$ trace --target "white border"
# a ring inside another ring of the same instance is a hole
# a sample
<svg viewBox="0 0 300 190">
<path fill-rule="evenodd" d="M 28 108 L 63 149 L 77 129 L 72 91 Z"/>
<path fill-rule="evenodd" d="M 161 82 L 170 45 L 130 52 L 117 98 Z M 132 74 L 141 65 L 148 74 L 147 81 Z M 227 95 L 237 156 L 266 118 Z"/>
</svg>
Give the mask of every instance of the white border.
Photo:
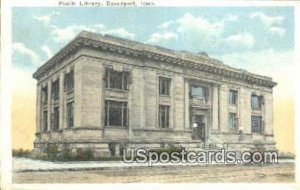
<svg viewBox="0 0 300 190">
<path fill-rule="evenodd" d="M 12 184 L 12 175 L 11 171 L 12 167 L 11 150 L 11 82 L 12 77 L 11 72 L 11 7 L 54 7 L 58 6 L 58 1 L 48 0 L 44 0 L 40 2 L 36 0 L 2 0 L 1 4 L 1 75 L 0 87 L 1 99 L 0 121 L 1 133 L 1 184 L 1 189 L 26 189 L 30 190 L 35 189 L 41 189 L 45 190 L 50 189 L 104 189 L 120 189 L 124 190 L 129 189 L 187 189 L 191 190 L 196 189 L 236 189 L 240 190 L 243 189 L 247 190 L 272 188 L 270 189 L 279 189 L 300 189 L 299 183 L 300 179 L 299 170 L 300 172 L 300 157 L 297 157 L 296 171 L 296 183 L 287 184 L 277 183 L 265 184 L 253 183 L 205 183 L 199 184 L 193 183 L 159 184 L 155 183 L 125 184 Z M 295 7 L 295 70 L 300 71 L 299 65 L 300 63 L 300 36 L 299 38 L 300 30 L 300 2 L 294 1 L 211 1 L 183 0 L 151 0 L 158 6 L 291 6 Z M 297 75 L 294 83 L 295 93 L 295 117 L 295 125 L 296 154 L 299 153 L 300 145 L 296 143 L 298 142 L 300 130 L 296 127 L 300 125 L 300 85 L 295 81 L 300 81 L 300 75 Z M 74 0 L 78 2 L 80 0 Z"/>
</svg>

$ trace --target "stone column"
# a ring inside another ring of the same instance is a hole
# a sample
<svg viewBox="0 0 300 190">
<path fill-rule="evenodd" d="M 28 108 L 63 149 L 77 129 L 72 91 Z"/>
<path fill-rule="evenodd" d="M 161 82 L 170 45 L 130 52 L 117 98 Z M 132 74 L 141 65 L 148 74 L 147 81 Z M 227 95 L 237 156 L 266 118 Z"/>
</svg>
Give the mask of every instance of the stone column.
<svg viewBox="0 0 300 190">
<path fill-rule="evenodd" d="M 78 62 L 74 63 L 75 67 L 74 65 L 74 128 L 77 127 L 81 127 L 82 125 L 81 117 L 82 107 L 82 92 L 83 94 L 82 85 L 83 87 L 82 82 L 83 82 L 82 77 L 82 58 L 80 58 Z"/>
<path fill-rule="evenodd" d="M 64 72 L 61 72 L 59 78 L 59 129 L 63 129 L 65 125 L 64 126 L 65 122 L 65 118 L 63 117 L 65 109 L 64 108 Z"/>
<path fill-rule="evenodd" d="M 263 109 L 264 107 L 263 114 L 264 126 L 264 130 L 265 134 L 269 135 L 273 135 L 273 97 L 272 93 L 266 93 L 264 96 L 264 104 Z"/>
<path fill-rule="evenodd" d="M 158 103 L 158 99 L 157 80 L 157 76 L 155 71 L 149 70 L 145 70 L 144 73 L 145 81 L 146 83 L 144 87 L 145 93 L 145 113 L 145 127 L 148 128 L 158 128 L 159 124 L 158 123 L 158 107 L 157 109 Z"/>
<path fill-rule="evenodd" d="M 211 101 L 212 107 L 211 105 L 212 111 L 212 124 L 211 133 L 218 133 L 219 131 L 219 104 L 218 106 L 219 102 L 219 91 L 218 86 L 217 84 L 212 86 L 212 103 Z"/>
<path fill-rule="evenodd" d="M 36 92 L 37 90 L 36 96 L 37 94 L 36 99 L 36 131 L 37 133 L 41 131 L 42 123 L 42 117 L 43 117 L 41 113 L 41 85 L 38 84 L 37 87 Z"/>
<path fill-rule="evenodd" d="M 239 114 L 240 126 L 243 131 L 244 134 L 251 134 L 251 116 L 252 112 L 251 107 L 251 92 L 249 89 L 245 88 L 241 88 L 239 92 L 238 99 L 239 97 L 239 104 L 240 112 Z"/>
<path fill-rule="evenodd" d="M 51 129 L 51 123 L 52 107 L 52 81 L 50 78 L 48 81 L 48 94 L 47 107 L 48 113 L 47 111 L 48 116 L 47 131 L 50 131 Z"/>
<path fill-rule="evenodd" d="M 220 127 L 220 131 L 225 133 L 228 132 L 228 90 L 229 90 L 227 85 L 226 84 L 222 84 L 219 89 L 220 93 L 219 96 L 219 100 L 220 118 L 219 123 Z"/>
<path fill-rule="evenodd" d="M 190 113 L 189 104 L 189 86 L 188 79 L 185 79 L 184 82 L 184 111 L 185 115 L 184 118 L 185 116 L 184 122 L 185 120 L 184 124 L 185 122 L 185 128 L 188 129 L 190 128 L 190 115 L 189 111 Z"/>
</svg>

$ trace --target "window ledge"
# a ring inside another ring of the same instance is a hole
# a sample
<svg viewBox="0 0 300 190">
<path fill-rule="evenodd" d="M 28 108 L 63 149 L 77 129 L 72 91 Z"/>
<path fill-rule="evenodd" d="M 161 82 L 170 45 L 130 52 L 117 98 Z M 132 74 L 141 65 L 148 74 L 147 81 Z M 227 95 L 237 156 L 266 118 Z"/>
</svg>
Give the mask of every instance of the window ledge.
<svg viewBox="0 0 300 190">
<path fill-rule="evenodd" d="M 117 92 L 128 93 L 128 90 L 124 90 L 111 88 L 106 88 L 107 91 Z"/>
<path fill-rule="evenodd" d="M 175 129 L 171 128 L 165 128 L 159 127 L 158 129 L 162 131 L 173 131 Z"/>
<path fill-rule="evenodd" d="M 127 125 L 126 127 L 124 126 L 125 127 L 117 126 L 104 126 L 104 128 L 115 129 L 128 129 Z"/>
<path fill-rule="evenodd" d="M 168 98 L 172 97 L 169 95 L 159 94 L 160 97 Z"/>
</svg>

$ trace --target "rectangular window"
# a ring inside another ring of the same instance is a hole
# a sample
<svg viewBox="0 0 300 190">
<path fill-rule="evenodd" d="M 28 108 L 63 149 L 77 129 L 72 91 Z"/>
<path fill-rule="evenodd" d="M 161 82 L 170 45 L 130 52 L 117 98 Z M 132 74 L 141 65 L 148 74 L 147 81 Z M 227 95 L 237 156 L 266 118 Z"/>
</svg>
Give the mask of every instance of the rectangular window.
<svg viewBox="0 0 300 190">
<path fill-rule="evenodd" d="M 237 103 L 237 96 L 238 92 L 235 90 L 230 90 L 229 93 L 229 104 L 232 105 L 236 105 Z"/>
<path fill-rule="evenodd" d="M 234 132 L 238 131 L 238 121 L 237 114 L 235 113 L 229 113 L 229 117 L 228 124 L 229 132 Z"/>
<path fill-rule="evenodd" d="M 48 87 L 46 86 L 42 88 L 42 92 L 41 95 L 42 97 L 41 96 L 42 104 L 47 104 L 48 100 Z"/>
<path fill-rule="evenodd" d="M 257 110 L 261 109 L 262 101 L 262 96 L 252 95 L 251 98 L 251 108 L 253 109 L 257 109 Z"/>
<path fill-rule="evenodd" d="M 169 112 L 170 108 L 169 106 L 161 105 L 159 107 L 159 126 L 162 128 L 169 128 Z"/>
<path fill-rule="evenodd" d="M 262 117 L 260 116 L 251 116 L 251 123 L 252 133 L 261 133 L 263 132 L 262 127 Z"/>
<path fill-rule="evenodd" d="M 52 114 L 52 130 L 54 130 L 54 131 L 59 129 L 59 107 L 54 107 L 54 112 Z"/>
<path fill-rule="evenodd" d="M 68 91 L 66 92 L 73 90 L 74 88 L 74 72 L 72 69 L 70 72 L 65 74 L 64 81 L 64 87 L 65 91 Z"/>
<path fill-rule="evenodd" d="M 171 79 L 167 78 L 159 77 L 159 94 L 161 95 L 165 95 L 169 96 L 170 94 L 170 85 Z"/>
<path fill-rule="evenodd" d="M 42 125 L 42 131 L 45 132 L 48 130 L 48 111 L 43 111 L 43 116 L 42 117 L 43 119 L 42 122 L 43 120 Z"/>
<path fill-rule="evenodd" d="M 57 99 L 59 98 L 59 79 L 53 82 L 52 83 L 52 98 Z"/>
<path fill-rule="evenodd" d="M 105 121 L 105 125 L 108 126 L 128 127 L 128 113 L 127 102 L 108 101 L 106 101 L 105 104 L 105 114 L 106 112 Z"/>
<path fill-rule="evenodd" d="M 129 76 L 129 72 L 123 72 L 115 71 L 111 69 L 107 69 L 106 72 L 106 88 L 113 89 L 126 90 L 127 92 L 128 88 Z"/>
<path fill-rule="evenodd" d="M 71 102 L 67 103 L 67 127 L 73 127 L 74 125 L 74 102 Z"/>
<path fill-rule="evenodd" d="M 193 86 L 195 85 L 191 86 L 191 97 L 196 97 L 205 98 L 207 93 L 205 88 L 201 86 Z"/>
</svg>

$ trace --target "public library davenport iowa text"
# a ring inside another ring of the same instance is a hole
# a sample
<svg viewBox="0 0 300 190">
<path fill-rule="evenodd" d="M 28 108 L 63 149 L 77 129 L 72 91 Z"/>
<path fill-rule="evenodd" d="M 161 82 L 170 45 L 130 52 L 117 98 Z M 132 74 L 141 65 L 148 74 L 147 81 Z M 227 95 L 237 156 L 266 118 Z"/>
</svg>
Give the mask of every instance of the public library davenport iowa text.
<svg viewBox="0 0 300 190">
<path fill-rule="evenodd" d="M 83 31 L 38 69 L 32 76 L 37 79 L 36 124 L 36 138 L 34 144 L 34 151 L 42 151 L 47 144 L 56 143 L 59 147 L 67 145 L 73 149 L 80 148 L 92 149 L 95 156 L 120 156 L 122 148 L 129 149 L 134 148 L 157 149 L 171 146 L 184 148 L 188 150 L 206 150 L 223 148 L 227 150 L 251 150 L 257 148 L 268 150 L 276 150 L 273 129 L 273 97 L 272 90 L 276 83 L 269 77 L 253 74 L 241 69 L 237 69 L 226 65 L 220 61 L 212 58 L 204 52 L 196 53 L 191 53 L 184 51 L 177 51 L 133 41 L 109 35 L 102 35 Z"/>
</svg>

